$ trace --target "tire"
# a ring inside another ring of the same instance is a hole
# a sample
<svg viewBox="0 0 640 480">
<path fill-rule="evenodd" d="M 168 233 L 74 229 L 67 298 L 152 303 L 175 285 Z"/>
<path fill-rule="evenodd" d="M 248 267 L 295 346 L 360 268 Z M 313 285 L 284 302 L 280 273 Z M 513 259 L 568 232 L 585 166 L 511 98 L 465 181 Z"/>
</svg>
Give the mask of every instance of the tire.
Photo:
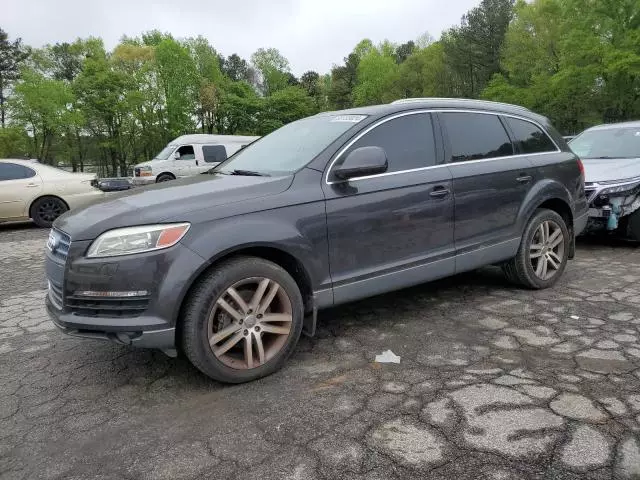
<svg viewBox="0 0 640 480">
<path fill-rule="evenodd" d="M 510 282 L 532 289 L 544 289 L 553 286 L 562 275 L 566 267 L 570 251 L 571 242 L 569 231 L 563 218 L 555 211 L 544 209 L 538 209 L 528 223 L 524 231 L 520 246 L 516 256 L 504 265 L 503 269 Z M 551 241 L 547 243 L 543 242 L 541 237 L 544 233 L 544 224 L 548 225 L 547 236 Z M 553 236 L 562 234 L 562 239 Z M 547 263 L 546 269 L 540 262 Z M 553 248 L 548 247 L 552 244 L 556 244 Z M 542 245 L 538 249 L 537 245 Z"/>
<path fill-rule="evenodd" d="M 269 375 L 280 369 L 294 350 L 302 331 L 304 306 L 299 288 L 291 276 L 277 264 L 255 257 L 238 257 L 218 265 L 197 282 L 187 300 L 182 314 L 180 330 L 182 350 L 193 365 L 210 378 L 224 383 L 243 383 Z M 263 290 L 262 300 L 257 308 L 251 309 L 254 296 L 265 280 L 269 280 Z M 240 317 L 234 319 L 227 308 L 221 307 L 221 300 Z M 235 341 L 234 345 L 221 354 L 227 343 Z M 288 314 L 291 320 L 277 321 L 272 318 L 285 318 Z M 260 314 L 263 302 L 268 308 L 264 314 Z M 275 294 L 270 295 L 275 283 L 278 287 Z M 237 295 L 232 297 L 229 293 L 232 288 Z M 239 296 L 245 308 L 235 300 Z M 218 334 L 222 338 L 216 342 Z M 288 328 L 288 334 L 282 333 Z M 251 352 L 247 353 L 247 344 Z M 274 328 L 280 333 L 273 333 Z M 215 343 L 211 347 L 210 340 Z"/>
<path fill-rule="evenodd" d="M 36 200 L 30 210 L 30 215 L 35 224 L 42 228 L 51 228 L 53 223 L 59 216 L 68 211 L 68 207 L 64 201 L 57 197 L 50 196 L 46 196 Z"/>
<path fill-rule="evenodd" d="M 161 174 L 157 177 L 156 182 L 157 183 L 164 182 L 168 181 L 175 180 L 175 178 L 173 175 L 169 174 Z"/>
<path fill-rule="evenodd" d="M 628 237 L 635 241 L 640 241 L 640 210 L 637 210 L 628 216 L 626 228 L 626 233 Z"/>
</svg>

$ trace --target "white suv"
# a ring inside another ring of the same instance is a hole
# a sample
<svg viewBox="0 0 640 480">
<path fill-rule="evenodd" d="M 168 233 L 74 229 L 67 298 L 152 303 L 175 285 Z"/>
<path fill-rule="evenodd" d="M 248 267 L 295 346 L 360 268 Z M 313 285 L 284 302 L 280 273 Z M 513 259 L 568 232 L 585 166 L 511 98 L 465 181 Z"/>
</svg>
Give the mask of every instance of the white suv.
<svg viewBox="0 0 640 480">
<path fill-rule="evenodd" d="M 254 136 L 212 135 L 204 134 L 183 135 L 169 143 L 155 158 L 150 161 L 135 165 L 133 169 L 133 184 L 138 185 L 144 185 L 171 180 L 181 177 L 196 175 L 205 172 L 226 159 L 245 146 L 259 138 Z"/>
</svg>

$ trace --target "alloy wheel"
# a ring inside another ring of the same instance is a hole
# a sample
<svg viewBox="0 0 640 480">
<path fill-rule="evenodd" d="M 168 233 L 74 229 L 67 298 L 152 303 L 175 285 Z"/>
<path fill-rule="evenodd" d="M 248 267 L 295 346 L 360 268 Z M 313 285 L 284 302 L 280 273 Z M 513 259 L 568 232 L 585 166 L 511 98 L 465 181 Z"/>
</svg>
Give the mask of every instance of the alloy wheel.
<svg viewBox="0 0 640 480">
<path fill-rule="evenodd" d="M 227 288 L 216 301 L 209 316 L 207 328 L 209 345 L 216 358 L 228 367 L 238 369 L 251 369 L 261 366 L 278 354 L 285 344 L 290 333 L 293 319 L 291 300 L 283 287 L 271 279 L 260 277 L 254 277 L 242 280 Z"/>
<path fill-rule="evenodd" d="M 52 222 L 58 218 L 63 212 L 64 208 L 58 200 L 52 199 L 41 203 L 38 207 L 38 211 L 37 211 L 39 218 L 47 222 Z"/>
<path fill-rule="evenodd" d="M 548 280 L 556 274 L 563 264 L 565 255 L 565 239 L 561 227 L 555 222 L 551 220 L 544 220 L 536 230 L 532 239 L 529 249 L 529 256 L 532 267 L 536 276 L 542 280 Z"/>
</svg>

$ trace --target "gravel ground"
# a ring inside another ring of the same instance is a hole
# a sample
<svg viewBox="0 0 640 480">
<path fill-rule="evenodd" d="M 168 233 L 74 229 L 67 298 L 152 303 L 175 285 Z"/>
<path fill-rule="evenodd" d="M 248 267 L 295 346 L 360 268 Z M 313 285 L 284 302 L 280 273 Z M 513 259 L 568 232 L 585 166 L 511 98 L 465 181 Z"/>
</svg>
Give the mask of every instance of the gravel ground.
<svg viewBox="0 0 640 480">
<path fill-rule="evenodd" d="M 182 359 L 169 359 L 161 353 L 66 337 L 55 330 L 44 309 L 43 250 L 47 232 L 28 225 L 0 226 L 0 479 L 223 479 L 517 479 L 640 479 L 640 251 L 632 244 L 599 240 L 579 243 L 577 256 L 558 287 L 537 293 L 511 288 L 497 269 L 486 269 L 320 313 L 318 337 L 302 340 L 294 356 L 280 373 L 250 384 L 229 387 L 208 380 Z M 374 364 L 374 357 L 388 348 L 401 357 L 401 364 Z"/>
</svg>

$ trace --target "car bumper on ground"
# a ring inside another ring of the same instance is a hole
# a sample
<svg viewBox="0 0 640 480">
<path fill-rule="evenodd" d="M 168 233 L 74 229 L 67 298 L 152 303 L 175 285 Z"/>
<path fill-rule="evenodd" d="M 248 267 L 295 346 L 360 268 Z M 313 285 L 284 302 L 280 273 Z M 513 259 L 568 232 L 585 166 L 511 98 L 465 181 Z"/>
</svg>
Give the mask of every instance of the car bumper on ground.
<svg viewBox="0 0 640 480">
<path fill-rule="evenodd" d="M 48 287 L 46 302 L 48 312 L 55 326 L 70 335 L 106 340 L 135 346 L 167 350 L 175 348 L 175 330 L 179 306 L 193 275 L 203 263 L 203 259 L 181 244 L 168 249 L 140 254 L 106 258 L 88 259 L 84 255 L 92 241 L 64 241 L 61 250 L 47 250 L 45 264 Z"/>
</svg>

